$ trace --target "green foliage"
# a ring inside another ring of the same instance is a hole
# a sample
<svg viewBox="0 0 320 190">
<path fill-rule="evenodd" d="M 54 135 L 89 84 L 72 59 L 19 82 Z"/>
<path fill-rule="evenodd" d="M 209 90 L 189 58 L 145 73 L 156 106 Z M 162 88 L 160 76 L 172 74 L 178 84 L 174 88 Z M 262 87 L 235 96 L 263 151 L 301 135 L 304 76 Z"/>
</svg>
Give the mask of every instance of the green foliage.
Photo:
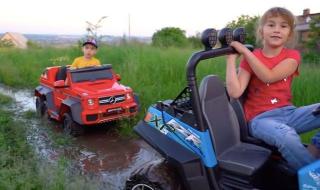
<svg viewBox="0 0 320 190">
<path fill-rule="evenodd" d="M 177 47 L 183 47 L 187 45 L 187 39 L 185 33 L 185 31 L 175 27 L 166 27 L 154 33 L 152 37 L 152 45 L 156 46 L 157 47 L 168 47 L 172 46 Z"/>
<path fill-rule="evenodd" d="M 310 31 L 308 40 L 306 44 L 308 49 L 312 51 L 320 51 L 320 16 L 313 18 L 310 22 L 309 27 L 310 25 Z"/>
<path fill-rule="evenodd" d="M 11 103 L 12 102 L 12 98 L 4 95 L 0 94 L 0 105 L 3 105 L 1 106 L 6 105 L 7 105 Z"/>
<path fill-rule="evenodd" d="M 256 28 L 258 23 L 259 17 L 260 16 L 252 16 L 252 17 L 248 15 L 241 15 L 241 16 L 236 19 L 238 20 L 234 20 L 227 24 L 227 27 L 234 29 L 238 27 L 244 27 L 247 34 L 246 37 L 246 43 L 255 45 L 256 43 Z"/>
<path fill-rule="evenodd" d="M 74 171 L 71 173 L 66 170 L 70 170 L 70 162 L 62 156 L 59 156 L 56 164 L 49 164 L 40 160 L 34 153 L 26 138 L 28 127 L 27 120 L 24 122 L 13 119 L 14 113 L 0 109 L 0 178 L 0 189 L 7 189 L 40 190 L 45 189 L 52 190 L 75 189 L 98 189 L 96 181 L 89 179 Z M 9 103 L 9 98 L 0 94 L 0 103 Z M 35 115 L 34 112 L 29 111 L 24 114 L 26 119 Z"/>
<path fill-rule="evenodd" d="M 41 48 L 41 45 L 39 43 L 29 40 L 27 42 L 27 47 L 29 48 L 38 49 L 36 48 Z"/>
<path fill-rule="evenodd" d="M 188 37 L 188 41 L 190 45 L 191 43 L 191 47 L 198 49 L 203 47 L 202 43 L 201 42 L 201 33 L 198 33 L 194 36 Z"/>
<path fill-rule="evenodd" d="M 38 84 L 38 80 L 41 74 L 46 67 L 50 66 L 71 64 L 74 58 L 81 55 L 81 50 L 78 48 L 57 48 L 45 47 L 47 48 L 26 49 L 25 50 L 12 48 L 8 49 L 0 49 L 0 82 L 10 86 L 20 87 L 27 88 L 34 87 Z"/>
<path fill-rule="evenodd" d="M 319 56 L 320 48 L 320 16 L 313 18 L 310 22 L 309 27 L 310 25 L 310 29 L 308 39 L 305 43 L 307 50 L 304 56 L 303 57 L 305 61 L 315 63 L 320 63 L 320 54 Z"/>
<path fill-rule="evenodd" d="M 171 47 L 164 49 L 146 45 L 128 43 L 128 44 L 117 46 L 100 46 L 97 56 L 103 64 L 107 63 L 112 64 L 114 71 L 120 74 L 122 79 L 120 83 L 132 87 L 135 93 L 139 95 L 141 106 L 141 110 L 136 120 L 126 122 L 121 133 L 125 134 L 129 134 L 130 128 L 136 124 L 138 120 L 143 118 L 147 108 L 152 104 L 160 100 L 173 99 L 186 85 L 186 79 L 185 66 L 192 53 L 198 50 L 190 48 L 179 48 Z M 38 80 L 41 73 L 46 67 L 56 64 L 66 65 L 65 57 L 69 57 L 70 63 L 74 57 L 78 56 L 82 52 L 77 48 L 50 48 L 48 49 L 36 49 L 23 51 L 16 49 L 12 49 L 0 50 L 0 82 L 10 86 L 34 88 L 39 84 Z M 294 81 L 293 88 L 294 104 L 299 105 L 306 105 L 319 101 L 320 91 L 315 81 L 320 81 L 320 70 L 318 66 L 305 62 L 300 67 L 300 76 Z M 218 58 L 206 60 L 198 66 L 197 77 L 199 82 L 203 76 L 210 74 L 215 74 L 224 79 L 225 73 L 225 60 L 222 56 Z M 65 144 L 67 140 L 61 138 L 56 145 Z M 28 113 L 26 117 L 32 117 L 32 113 Z M 54 58 L 59 58 L 60 62 L 56 62 Z"/>
<path fill-rule="evenodd" d="M 0 40 L 0 48 L 9 48 L 14 47 L 14 45 L 11 40 L 3 39 L 5 40 Z"/>
<path fill-rule="evenodd" d="M 33 172 L 36 165 L 32 161 L 34 157 L 26 140 L 25 136 L 26 136 L 24 128 L 22 124 L 13 121 L 10 117 L 11 113 L 0 110 L 0 168 L 1 166 L 0 175 L 0 189 L 30 189 L 39 187 L 39 178 L 36 177 L 36 173 Z"/>
</svg>

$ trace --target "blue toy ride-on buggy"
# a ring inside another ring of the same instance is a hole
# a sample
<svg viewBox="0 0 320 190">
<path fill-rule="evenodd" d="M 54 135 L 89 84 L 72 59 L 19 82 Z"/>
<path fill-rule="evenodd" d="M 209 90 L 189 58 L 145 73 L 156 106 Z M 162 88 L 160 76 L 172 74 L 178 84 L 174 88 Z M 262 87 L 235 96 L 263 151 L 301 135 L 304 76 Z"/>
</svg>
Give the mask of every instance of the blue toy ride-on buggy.
<svg viewBox="0 0 320 190">
<path fill-rule="evenodd" d="M 242 27 L 233 31 L 229 28 L 221 29 L 218 35 L 215 29 L 206 29 L 202 35 L 202 42 L 205 46 L 205 50 L 193 54 L 187 64 L 187 87 L 173 100 L 160 101 L 149 107 L 144 120 L 140 121 L 134 129 L 136 133 L 164 157 L 139 169 L 126 181 L 126 190 L 149 189 L 186 189 L 190 190 L 231 189 L 320 189 L 320 161 L 315 162 L 301 169 L 297 172 L 291 169 L 274 147 L 270 147 L 259 140 L 254 138 L 249 135 L 244 116 L 241 101 L 229 98 L 226 92 L 225 86 L 218 76 L 212 75 L 204 77 L 198 89 L 196 77 L 196 68 L 200 61 L 236 52 L 229 44 L 233 39 L 244 44 L 245 33 Z M 219 38 L 221 48 L 212 49 Z M 251 51 L 253 46 L 246 45 Z M 315 116 L 320 112 L 314 111 Z"/>
</svg>

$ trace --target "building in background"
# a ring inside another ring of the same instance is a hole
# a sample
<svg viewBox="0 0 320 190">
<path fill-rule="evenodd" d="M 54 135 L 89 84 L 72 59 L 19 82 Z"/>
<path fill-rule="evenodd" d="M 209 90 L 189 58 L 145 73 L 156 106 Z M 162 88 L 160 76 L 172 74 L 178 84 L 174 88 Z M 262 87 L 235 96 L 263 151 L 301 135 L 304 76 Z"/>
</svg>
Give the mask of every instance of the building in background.
<svg viewBox="0 0 320 190">
<path fill-rule="evenodd" d="M 310 13 L 310 9 L 304 9 L 303 12 L 303 14 L 296 17 L 297 19 L 296 29 L 298 36 L 298 46 L 300 46 L 300 48 L 303 44 L 305 42 L 308 40 L 310 31 L 310 21 L 311 21 L 317 17 L 320 17 L 320 13 Z M 318 23 L 317 26 L 320 27 L 320 23 Z"/>
<path fill-rule="evenodd" d="M 20 48 L 24 49 L 27 48 L 27 44 L 28 40 L 25 36 L 19 33 L 16 33 L 8 32 L 4 34 L 0 37 L 0 41 L 6 41 L 12 43 L 14 47 Z"/>
</svg>

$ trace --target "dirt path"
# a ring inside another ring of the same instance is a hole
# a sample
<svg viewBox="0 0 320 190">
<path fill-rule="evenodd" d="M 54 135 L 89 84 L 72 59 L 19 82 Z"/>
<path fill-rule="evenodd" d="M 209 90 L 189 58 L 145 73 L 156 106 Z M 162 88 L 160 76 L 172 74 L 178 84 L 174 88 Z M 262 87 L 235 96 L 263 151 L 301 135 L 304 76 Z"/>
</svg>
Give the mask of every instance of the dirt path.
<svg viewBox="0 0 320 190">
<path fill-rule="evenodd" d="M 159 155 L 149 146 L 141 140 L 124 138 L 105 128 L 94 128 L 87 131 L 84 135 L 73 140 L 70 144 L 61 146 L 54 146 L 54 140 L 50 133 L 62 134 L 59 123 L 42 121 L 38 118 L 33 118 L 26 120 L 30 127 L 28 127 L 27 138 L 29 142 L 38 156 L 47 162 L 55 163 L 60 155 L 70 158 L 73 163 L 74 167 L 69 170 L 77 169 L 84 175 L 88 175 L 97 177 L 100 184 L 98 189 L 104 189 L 106 186 L 109 189 L 123 189 L 125 181 L 130 175 L 135 170 L 155 159 L 160 159 Z M 8 108 L 16 113 L 16 117 L 25 120 L 22 116 L 26 111 L 35 111 L 35 100 L 31 90 L 14 90 L 4 86 L 0 85 L 0 93 L 11 97 L 17 102 Z"/>
</svg>

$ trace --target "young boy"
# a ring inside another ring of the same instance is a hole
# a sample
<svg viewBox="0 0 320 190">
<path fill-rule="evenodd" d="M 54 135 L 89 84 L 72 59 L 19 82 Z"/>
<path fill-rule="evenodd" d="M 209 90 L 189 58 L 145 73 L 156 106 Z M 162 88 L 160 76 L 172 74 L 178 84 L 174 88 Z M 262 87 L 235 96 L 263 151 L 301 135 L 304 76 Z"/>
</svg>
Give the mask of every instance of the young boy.
<svg viewBox="0 0 320 190">
<path fill-rule="evenodd" d="M 92 66 L 99 66 L 101 65 L 99 60 L 94 57 L 96 54 L 98 46 L 95 39 L 89 39 L 83 43 L 83 46 L 82 50 L 84 54 L 83 56 L 74 59 L 74 60 L 71 66 L 71 69 L 75 69 Z"/>
</svg>

